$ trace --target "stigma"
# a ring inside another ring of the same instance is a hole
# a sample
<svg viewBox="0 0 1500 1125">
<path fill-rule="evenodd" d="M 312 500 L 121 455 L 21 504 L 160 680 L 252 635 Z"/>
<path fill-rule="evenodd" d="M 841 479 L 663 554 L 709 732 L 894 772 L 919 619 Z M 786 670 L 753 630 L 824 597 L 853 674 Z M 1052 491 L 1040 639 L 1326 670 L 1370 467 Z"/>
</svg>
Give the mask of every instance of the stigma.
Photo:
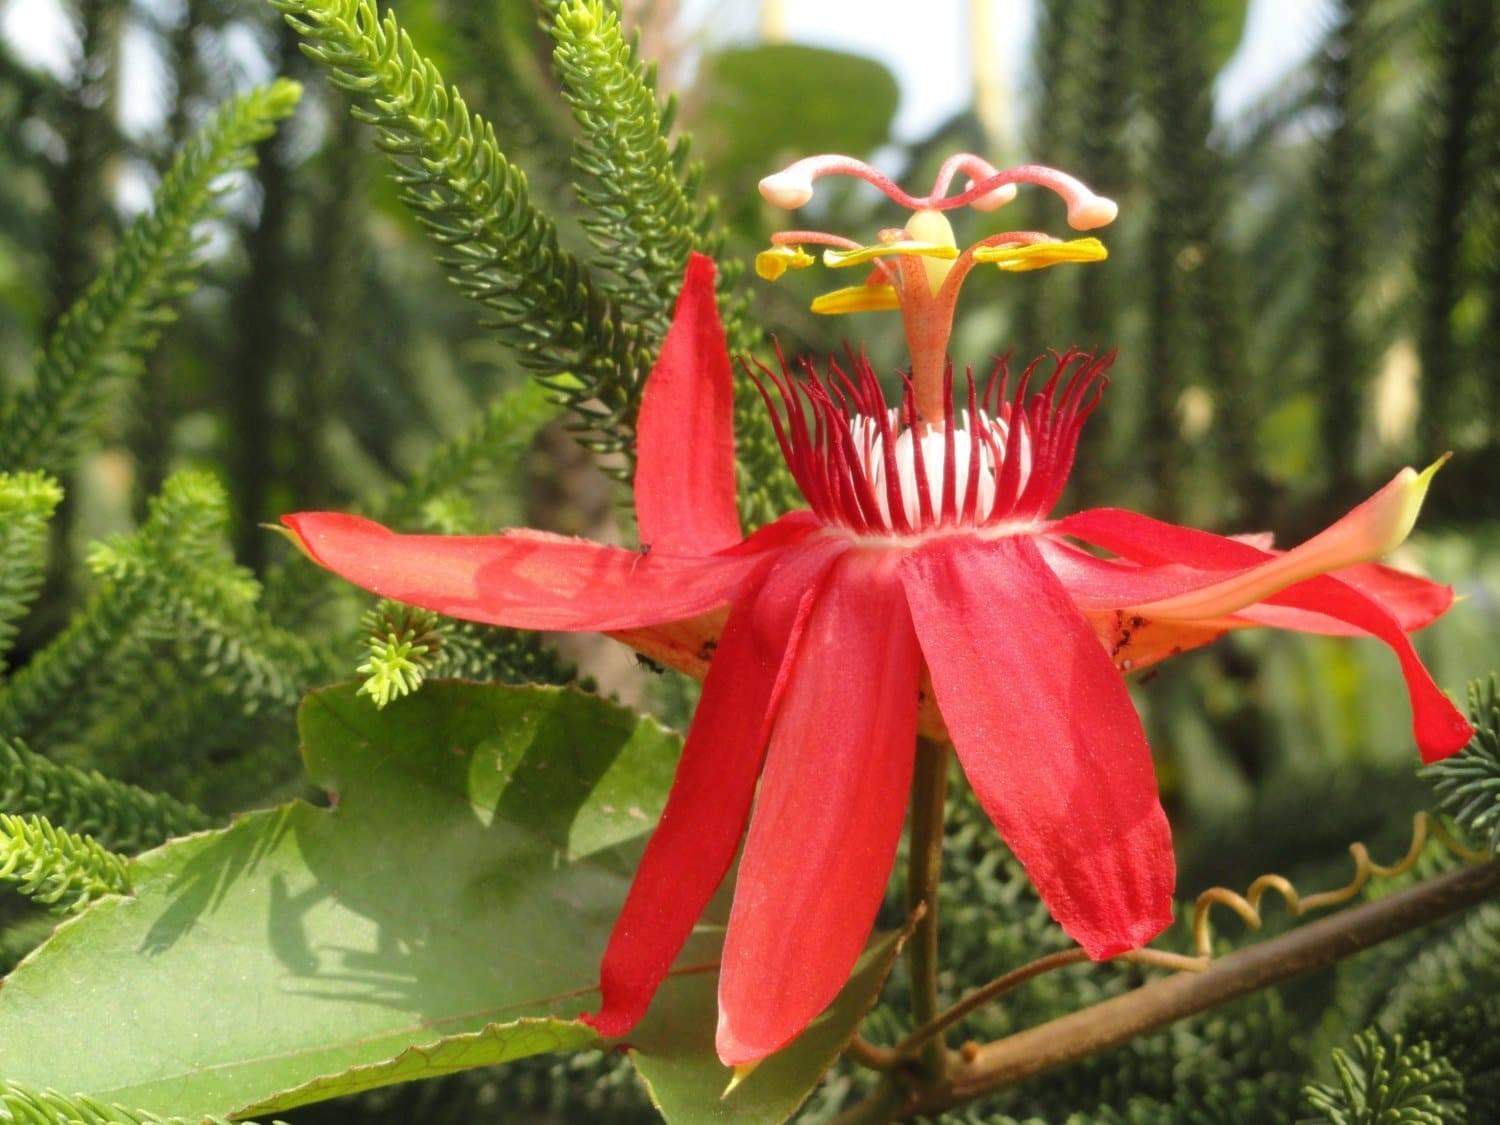
<svg viewBox="0 0 1500 1125">
<path fill-rule="evenodd" d="M 1100 262 L 1108 252 L 1096 237 L 1064 240 L 1040 231 L 1012 230 L 990 235 L 961 249 L 945 212 L 965 207 L 989 214 L 1014 200 L 1019 184 L 1037 185 L 1058 195 L 1065 205 L 1068 224 L 1078 231 L 1106 226 L 1116 218 L 1118 206 L 1067 174 L 1039 165 L 1025 165 L 1001 171 L 976 155 L 964 153 L 945 160 L 928 195 L 912 196 L 861 160 L 835 155 L 804 158 L 761 181 L 761 195 L 774 206 L 793 210 L 813 200 L 815 180 L 828 175 L 849 175 L 871 184 L 912 213 L 904 226 L 880 231 L 875 242 L 867 244 L 827 232 L 804 230 L 782 231 L 772 236 L 772 246 L 756 257 L 756 270 L 763 279 L 776 280 L 789 271 L 807 269 L 818 263 L 806 246 L 823 246 L 822 264 L 832 269 L 869 268 L 865 282 L 824 293 L 811 302 L 812 312 L 829 315 L 891 310 L 900 312 L 910 353 L 916 413 L 929 425 L 943 425 L 943 382 L 958 292 L 976 265 L 993 264 L 1002 273 L 1020 273 L 1068 263 Z M 966 188 L 956 193 L 949 191 L 958 175 L 966 177 Z M 986 428 L 975 418 L 976 433 Z"/>
</svg>

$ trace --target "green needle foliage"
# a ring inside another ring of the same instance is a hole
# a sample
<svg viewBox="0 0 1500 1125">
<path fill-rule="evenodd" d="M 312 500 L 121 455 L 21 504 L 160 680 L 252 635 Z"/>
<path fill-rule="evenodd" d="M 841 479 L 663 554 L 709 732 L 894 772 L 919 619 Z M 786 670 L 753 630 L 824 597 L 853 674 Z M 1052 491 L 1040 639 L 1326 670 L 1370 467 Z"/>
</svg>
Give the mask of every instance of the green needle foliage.
<svg viewBox="0 0 1500 1125">
<path fill-rule="evenodd" d="M 253 146 L 272 132 L 276 123 L 292 111 L 301 93 L 298 84 L 282 80 L 252 92 L 226 105 L 179 155 L 160 182 L 152 209 L 130 228 L 112 259 L 58 324 L 39 361 L 32 387 L 9 403 L 0 418 L 0 468 L 67 473 L 79 452 L 81 439 L 97 413 L 102 387 L 111 375 L 133 374 L 157 339 L 162 326 L 173 318 L 172 304 L 191 290 L 190 274 L 200 245 L 196 227 L 213 214 L 224 175 L 253 163 Z"/>
<path fill-rule="evenodd" d="M 45 571 L 48 522 L 62 497 L 62 491 L 55 481 L 41 473 L 0 474 L 0 672 L 5 671 L 4 656 L 14 641 L 19 624 L 40 590 Z"/>
<path fill-rule="evenodd" d="M 582 132 L 573 151 L 580 197 L 591 213 L 582 222 L 598 247 L 607 282 L 560 245 L 556 222 L 533 203 L 525 176 L 499 147 L 492 124 L 474 112 L 388 12 L 382 18 L 372 0 L 273 0 L 305 41 L 304 52 L 328 68 L 332 81 L 352 95 L 356 116 L 375 127 L 378 146 L 391 158 L 404 202 L 443 249 L 443 260 L 459 289 L 495 314 L 490 326 L 572 411 L 591 450 L 622 456 L 612 471 L 628 477 L 634 454 L 634 428 L 639 392 L 663 333 L 688 249 L 719 250 L 711 208 L 696 202 L 698 174 L 687 163 L 687 144 L 668 142 L 673 108 L 658 105 L 652 76 L 624 36 L 612 4 L 570 1 L 558 8 L 554 25 L 558 71 Z M 735 398 L 745 511 L 749 523 L 760 524 L 792 505 L 796 496 L 754 389 L 746 381 Z M 741 303 L 725 302 L 731 345 L 744 349 L 756 338 L 743 319 Z"/>
<path fill-rule="evenodd" d="M 649 341 L 597 284 L 586 267 L 560 246 L 556 224 L 532 202 L 524 174 L 503 153 L 488 122 L 469 110 L 461 94 L 446 82 L 433 61 L 419 53 L 391 12 L 381 17 L 373 0 L 273 0 L 305 42 L 303 51 L 328 69 L 332 81 L 350 94 L 358 117 L 376 128 L 377 144 L 393 162 L 402 199 L 444 249 L 444 262 L 458 288 L 496 314 L 491 327 L 567 403 L 590 431 L 589 445 L 602 451 L 631 453 L 631 425 L 640 383 L 651 361 Z"/>
<path fill-rule="evenodd" d="M 359 694 L 369 696 L 379 709 L 415 691 L 430 677 L 496 679 L 509 683 L 567 684 L 576 680 L 576 669 L 545 645 L 536 634 L 453 621 L 426 610 L 383 599 L 364 613 L 360 629 L 365 638 L 366 660 L 356 669 L 364 678 Z"/>
<path fill-rule="evenodd" d="M 0 883 L 8 883 L 33 900 L 64 912 L 76 911 L 104 894 L 128 894 L 130 885 L 124 857 L 111 852 L 90 837 L 60 830 L 44 817 L 0 814 Z"/>
<path fill-rule="evenodd" d="M 216 1116 L 167 1117 L 104 1103 L 83 1095 L 66 1096 L 52 1090 L 36 1090 L 11 1081 L 0 1081 L 0 1125 L 229 1125 L 228 1119 Z M 255 1125 L 252 1121 L 240 1125 Z"/>
<path fill-rule="evenodd" d="M 614 277 L 607 287 L 622 307 L 645 317 L 655 337 L 665 333 L 688 251 L 695 249 L 720 258 L 725 238 L 716 226 L 713 202 L 700 200 L 701 167 L 690 161 L 688 139 L 668 140 L 676 108 L 675 101 L 658 102 L 653 68 L 643 64 L 621 26 L 618 5 L 610 0 L 568 0 L 558 6 L 552 26 L 558 75 L 580 131 L 572 150 L 577 190 L 589 213 L 581 222 L 599 250 L 599 264 Z M 801 503 L 760 400 L 750 381 L 741 379 L 736 388 L 735 415 L 743 516 L 754 527 Z M 720 262 L 720 304 L 730 349 L 743 353 L 761 342 L 762 336 L 746 317 L 746 302 L 732 293 L 739 272 L 734 263 Z"/>
<path fill-rule="evenodd" d="M 170 837 L 208 827 L 209 819 L 196 808 L 168 797 L 106 778 L 96 771 L 87 771 L 50 761 L 15 742 L 0 738 L 0 810 L 15 814 L 38 814 L 69 830 L 86 834 L 103 846 L 129 854 L 156 846 Z"/>
<path fill-rule="evenodd" d="M 365 677 L 359 693 L 370 697 L 377 707 L 382 709 L 394 700 L 415 692 L 441 657 L 444 641 L 438 616 L 430 611 L 383 600 L 365 614 L 361 625 L 368 634 L 369 659 L 356 670 Z"/>
<path fill-rule="evenodd" d="M 1430 1043 L 1406 1043 L 1401 1036 L 1387 1036 L 1372 1028 L 1356 1037 L 1350 1050 L 1335 1049 L 1332 1057 L 1338 1084 L 1311 1084 L 1305 1090 L 1306 1101 L 1316 1115 L 1305 1120 L 1320 1125 L 1442 1125 L 1465 1121 L 1462 1076 L 1446 1058 L 1435 1057 Z"/>
<path fill-rule="evenodd" d="M 1458 754 L 1425 768 L 1423 772 L 1441 798 L 1443 806 L 1474 839 L 1483 843 L 1493 855 L 1500 855 L 1500 677 L 1492 676 L 1488 682 L 1476 680 L 1469 684 L 1470 717 L 1476 732 L 1469 745 Z"/>
<path fill-rule="evenodd" d="M 557 413 L 546 388 L 531 382 L 496 398 L 467 430 L 439 446 L 429 457 L 421 470 L 377 507 L 378 518 L 401 527 L 422 520 L 433 503 L 455 495 L 468 496 L 486 482 L 516 471 L 536 435 Z"/>
<path fill-rule="evenodd" d="M 230 559 L 225 542 L 227 499 L 219 482 L 204 473 L 183 473 L 170 478 L 138 532 L 94 549 L 89 562 L 102 585 L 69 626 L 0 689 L 0 732 L 57 742 L 77 734 L 93 714 L 121 709 L 138 696 L 139 682 L 131 673 L 130 646 L 144 641 L 171 642 L 187 650 L 184 664 L 198 680 L 231 680 L 234 694 L 250 709 L 266 702 L 293 703 L 319 659 L 310 644 L 266 621 L 256 608 L 259 585 Z M 147 714 L 157 701 L 147 699 Z"/>
<path fill-rule="evenodd" d="M 580 130 L 573 155 L 577 192 L 591 213 L 582 223 L 601 252 L 597 261 L 617 279 L 611 286 L 621 303 L 652 317 L 658 330 L 664 332 L 688 252 L 703 240 L 711 223 L 694 199 L 702 169 L 688 164 L 688 142 L 681 138 L 673 145 L 666 139 L 676 103 L 658 106 L 652 72 L 638 60 L 634 47 L 624 36 L 615 6 L 599 0 L 567 0 L 559 6 L 552 26 L 558 75 Z"/>
</svg>

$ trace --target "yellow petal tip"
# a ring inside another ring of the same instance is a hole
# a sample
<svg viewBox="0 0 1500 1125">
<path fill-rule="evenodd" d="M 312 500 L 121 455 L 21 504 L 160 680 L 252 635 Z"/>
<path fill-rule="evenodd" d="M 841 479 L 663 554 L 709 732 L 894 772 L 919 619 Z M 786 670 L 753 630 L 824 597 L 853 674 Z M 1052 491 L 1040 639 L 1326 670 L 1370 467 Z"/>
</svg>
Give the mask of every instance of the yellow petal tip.
<svg viewBox="0 0 1500 1125">
<path fill-rule="evenodd" d="M 1403 472 L 1411 474 L 1402 487 L 1400 497 L 1388 537 L 1376 557 L 1386 554 L 1400 546 L 1409 536 L 1414 528 L 1432 481 L 1436 474 L 1452 457 L 1452 452 L 1446 452 L 1419 473 L 1409 468 Z"/>
<path fill-rule="evenodd" d="M 759 1067 L 760 1061 L 737 1065 L 732 1068 L 732 1076 L 721 1095 L 721 1101 L 726 1099 Z"/>
</svg>

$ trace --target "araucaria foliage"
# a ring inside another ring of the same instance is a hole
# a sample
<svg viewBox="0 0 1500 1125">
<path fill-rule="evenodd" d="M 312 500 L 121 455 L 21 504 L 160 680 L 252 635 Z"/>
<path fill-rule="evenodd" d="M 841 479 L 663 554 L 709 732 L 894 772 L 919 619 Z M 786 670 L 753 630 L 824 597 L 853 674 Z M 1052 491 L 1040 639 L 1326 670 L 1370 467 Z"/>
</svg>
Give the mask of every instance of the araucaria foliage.
<svg viewBox="0 0 1500 1125">
<path fill-rule="evenodd" d="M 254 148 L 296 105 L 301 89 L 295 82 L 280 80 L 230 102 L 176 158 L 157 190 L 152 210 L 136 221 L 109 262 L 58 325 L 38 361 L 31 388 L 6 404 L 0 418 L 0 470 L 43 470 L 60 475 L 72 468 L 82 436 L 97 413 L 103 384 L 110 375 L 132 374 L 156 341 L 162 325 L 174 318 L 172 305 L 193 288 L 189 276 L 197 260 L 199 225 L 213 214 L 225 174 L 251 164 Z"/>
<path fill-rule="evenodd" d="M 130 883 L 123 857 L 110 852 L 90 837 L 61 830 L 44 817 L 0 814 L 0 882 L 5 882 L 32 899 L 61 911 L 75 911 L 101 895 L 129 893 Z"/>
</svg>

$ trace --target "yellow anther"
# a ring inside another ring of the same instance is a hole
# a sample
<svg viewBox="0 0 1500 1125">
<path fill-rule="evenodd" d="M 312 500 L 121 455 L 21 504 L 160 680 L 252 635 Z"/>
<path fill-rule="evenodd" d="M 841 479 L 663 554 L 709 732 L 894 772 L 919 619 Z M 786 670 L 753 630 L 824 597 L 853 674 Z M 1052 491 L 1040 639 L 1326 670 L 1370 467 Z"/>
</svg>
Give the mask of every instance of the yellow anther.
<svg viewBox="0 0 1500 1125">
<path fill-rule="evenodd" d="M 847 268 L 887 256 L 917 256 L 951 260 L 959 256 L 956 246 L 904 239 L 884 244 L 864 246 L 848 251 L 825 250 L 823 257 L 824 264 L 831 268 Z"/>
<path fill-rule="evenodd" d="M 813 300 L 810 307 L 812 312 L 825 315 L 837 315 L 868 311 L 887 311 L 899 309 L 900 305 L 898 293 L 892 285 L 862 285 L 844 288 L 823 294 Z"/>
<path fill-rule="evenodd" d="M 1010 272 L 1022 272 L 1040 269 L 1060 264 L 1103 261 L 1108 257 L 1108 249 L 1096 238 L 1089 237 L 1065 241 L 1056 241 L 1019 245 L 981 247 L 974 250 L 974 261 L 995 264 L 1001 269 Z"/>
<path fill-rule="evenodd" d="M 815 258 L 803 250 L 800 246 L 790 245 L 781 245 L 772 247 L 757 254 L 755 261 L 756 274 L 766 281 L 776 281 L 788 270 L 798 270 L 807 268 L 815 264 Z"/>
</svg>

